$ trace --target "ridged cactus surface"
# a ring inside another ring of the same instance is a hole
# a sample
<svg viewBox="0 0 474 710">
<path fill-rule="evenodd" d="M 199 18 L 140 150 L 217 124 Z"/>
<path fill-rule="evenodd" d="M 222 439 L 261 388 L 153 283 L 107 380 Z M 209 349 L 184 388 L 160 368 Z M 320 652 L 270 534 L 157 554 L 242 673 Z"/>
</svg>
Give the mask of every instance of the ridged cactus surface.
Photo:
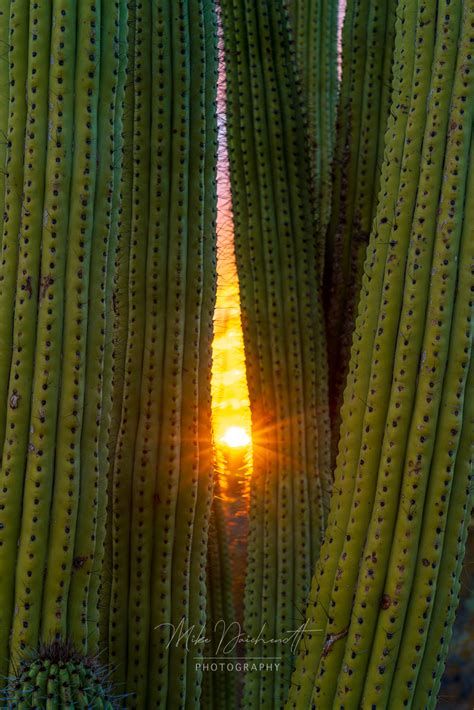
<svg viewBox="0 0 474 710">
<path fill-rule="evenodd" d="M 447 649 L 470 510 L 472 463 L 472 304 L 474 244 L 472 209 L 474 198 L 472 132 L 474 97 L 472 45 L 474 3 L 442 1 L 420 3 L 403 2 L 398 6 L 393 92 L 378 207 L 368 253 L 343 408 L 339 452 L 327 531 L 313 582 L 307 620 L 311 631 L 302 643 L 292 683 L 288 707 L 434 707 Z"/>
<path fill-rule="evenodd" d="M 263 626 L 267 638 L 279 638 L 300 625 L 314 562 L 317 556 L 324 522 L 324 508 L 330 485 L 329 458 L 329 425 L 327 407 L 325 337 L 321 301 L 318 297 L 314 207 L 310 187 L 310 164 L 302 111 L 302 93 L 297 79 L 295 57 L 288 37 L 286 12 L 282 2 L 224 0 L 221 4 L 226 66 L 228 139 L 237 267 L 239 276 L 248 381 L 252 413 L 254 468 L 251 489 L 247 584 L 245 603 L 245 629 L 256 638 Z M 289 643 L 281 648 L 283 670 L 270 670 L 245 677 L 244 703 L 252 707 L 278 707 L 284 702 L 290 678 L 291 652 Z M 271 644 L 259 643 L 253 650 L 253 655 L 267 657 L 276 655 Z"/>
<path fill-rule="evenodd" d="M 11 0 L 0 5 L 0 32 L 8 48 L 8 62 L 2 64 L 0 92 L 9 99 L 0 116 L 5 134 L 4 215 L 0 272 L 0 397 L 0 481 L 0 671 L 5 677 L 42 644 L 68 640 L 83 654 L 100 651 L 129 707 L 167 706 L 194 707 L 199 704 L 201 677 L 195 662 L 202 649 L 187 653 L 183 641 L 170 643 L 171 625 L 202 626 L 206 618 L 207 533 L 213 484 L 210 391 L 211 349 L 216 267 L 215 214 L 217 41 L 215 10 L 211 0 L 148 3 Z"/>
<path fill-rule="evenodd" d="M 336 138 L 336 118 L 338 95 L 338 79 L 337 31 L 340 13 L 339 2 L 335 0 L 287 0 L 290 22 L 290 29 L 296 49 L 297 68 L 301 85 L 303 91 L 312 175 L 312 185 L 315 199 L 317 255 L 319 266 L 319 281 L 321 286 L 324 269 L 326 234 L 331 213 L 332 199 L 333 160 Z"/>
<path fill-rule="evenodd" d="M 142 2 L 130 7 L 128 64 L 123 123 L 124 163 L 119 220 L 115 308 L 120 317 L 115 328 L 126 336 L 121 352 L 117 351 L 118 372 L 124 372 L 120 406 L 112 409 L 112 420 L 119 418 L 111 491 L 110 565 L 111 569 L 110 600 L 105 594 L 102 603 L 109 608 L 108 628 L 104 636 L 116 683 L 125 683 L 129 707 L 199 707 L 202 675 L 197 662 L 203 650 L 199 645 L 186 647 L 186 636 L 178 633 L 206 622 L 206 598 L 207 538 L 213 481 L 210 405 L 210 351 L 215 288 L 216 130 L 215 100 L 217 60 L 216 19 L 212 2 L 199 0 Z"/>
<path fill-rule="evenodd" d="M 390 111 L 395 17 L 398 4 L 395 0 L 348 0 L 345 11 L 342 33 L 341 73 L 332 171 L 332 191 L 329 195 L 330 217 L 324 237 L 326 241 L 324 281 L 324 296 L 328 335 L 328 348 L 333 461 L 337 448 L 341 409 L 366 254 L 377 203 L 384 149 L 385 134 Z"/>
<path fill-rule="evenodd" d="M 14 0 L 2 3 L 1 22 L 8 22 L 8 102 L 3 234 L 0 279 L 1 362 L 0 367 L 0 447 L 2 455 L 0 471 L 0 666 L 2 674 L 15 667 L 20 657 L 35 650 L 40 642 L 68 636 L 82 652 L 97 651 L 98 629 L 97 586 L 102 558 L 107 456 L 97 442 L 106 440 L 104 365 L 107 259 L 115 227 L 111 206 L 113 193 L 120 177 L 120 161 L 116 160 L 115 124 L 120 120 L 122 105 L 117 101 L 120 58 L 120 26 L 127 8 L 124 2 L 75 3 L 64 0 L 32 3 Z"/>
</svg>

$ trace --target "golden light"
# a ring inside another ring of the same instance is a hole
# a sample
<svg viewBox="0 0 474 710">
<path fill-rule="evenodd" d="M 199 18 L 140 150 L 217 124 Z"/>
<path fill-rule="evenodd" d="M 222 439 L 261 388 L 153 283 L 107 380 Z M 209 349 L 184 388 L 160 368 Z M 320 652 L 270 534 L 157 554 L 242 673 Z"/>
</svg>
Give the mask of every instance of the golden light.
<svg viewBox="0 0 474 710">
<path fill-rule="evenodd" d="M 212 381 L 212 412 L 214 439 L 218 456 L 231 448 L 237 453 L 240 447 L 246 449 L 248 466 L 247 473 L 251 474 L 251 463 L 252 451 L 250 406 L 246 375 L 244 348 L 240 309 L 240 295 L 233 241 L 233 229 L 228 178 L 228 170 L 226 166 L 225 138 L 223 134 L 218 160 L 218 213 L 217 224 L 218 246 L 218 279 L 214 326 Z"/>
<path fill-rule="evenodd" d="M 250 437 L 244 428 L 237 426 L 230 426 L 222 437 L 221 442 L 232 448 L 244 448 L 249 445 L 251 440 Z"/>
</svg>

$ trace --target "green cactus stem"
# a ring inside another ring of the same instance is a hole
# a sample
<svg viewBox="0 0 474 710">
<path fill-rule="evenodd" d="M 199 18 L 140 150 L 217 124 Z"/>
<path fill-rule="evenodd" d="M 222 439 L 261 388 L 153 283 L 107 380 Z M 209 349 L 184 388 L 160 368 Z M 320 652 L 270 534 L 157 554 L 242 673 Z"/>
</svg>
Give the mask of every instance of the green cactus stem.
<svg viewBox="0 0 474 710">
<path fill-rule="evenodd" d="M 48 710 L 68 710 L 74 708 L 93 708 L 105 710 L 112 710 L 123 706 L 120 698 L 114 696 L 107 679 L 107 673 L 94 658 L 81 655 L 71 644 L 57 642 L 41 645 L 37 653 L 21 661 L 16 674 L 10 680 L 7 688 L 3 694 L 8 710 L 17 710 L 29 708 L 44 708 Z"/>
<path fill-rule="evenodd" d="M 2 395 L 0 535 L 1 600 L 0 663 L 5 677 L 9 658 L 12 669 L 41 642 L 72 636 L 82 650 L 97 650 L 98 580 L 90 574 L 101 562 L 107 465 L 99 441 L 103 408 L 104 360 L 109 242 L 111 238 L 113 181 L 120 178 L 121 161 L 114 161 L 116 124 L 120 123 L 121 106 L 114 99 L 121 94 L 118 45 L 120 3 L 107 0 L 88 6 L 67 1 L 24 3 L 13 0 L 1 10 L 9 15 L 9 103 L 5 185 L 5 214 L 2 244 L 0 322 L 11 329 L 2 346 L 1 382 L 9 387 Z"/>
<path fill-rule="evenodd" d="M 334 461 L 337 451 L 343 390 L 345 386 L 350 352 L 368 242 L 377 203 L 384 146 L 384 140 L 390 105 L 395 15 L 397 4 L 394 0 L 348 0 L 342 34 L 342 70 L 332 177 L 333 201 L 329 225 L 326 236 L 326 259 L 324 279 L 324 290 L 327 319 L 330 374 L 330 401 L 332 425 L 332 452 Z"/>
<path fill-rule="evenodd" d="M 398 707 L 402 697 L 404 706 L 424 707 L 434 703 L 445 654 L 433 629 L 451 613 L 442 639 L 449 633 L 458 570 L 453 568 L 453 554 L 463 557 L 459 523 L 468 520 L 469 508 L 466 480 L 472 454 L 469 446 L 460 444 L 463 429 L 470 426 L 470 409 L 464 411 L 472 344 L 472 189 L 468 166 L 472 163 L 473 79 L 473 3 L 421 2 L 400 4 L 398 11 L 392 104 L 378 206 L 368 254 L 342 414 L 341 439 L 328 527 L 313 582 L 307 620 L 310 631 L 302 643 L 290 694 L 289 707 Z M 416 691 L 419 667 L 424 657 L 431 660 L 431 699 L 426 685 Z M 439 573 L 443 558 L 452 569 L 449 575 Z M 437 617 L 432 611 L 437 596 Z M 375 354 L 367 362 L 366 352 Z"/>
<path fill-rule="evenodd" d="M 282 637 L 301 623 L 313 561 L 317 556 L 323 524 L 323 505 L 330 486 L 324 325 L 317 284 L 317 260 L 314 242 L 315 224 L 311 200 L 310 175 L 305 129 L 300 109 L 302 96 L 295 78 L 295 60 L 286 30 L 287 19 L 282 2 L 225 0 L 221 3 L 226 62 L 228 141 L 236 254 L 240 285 L 243 326 L 252 415 L 254 467 L 251 489 L 245 624 L 247 633 L 257 636 L 263 625 L 268 637 Z M 291 654 L 287 645 L 281 648 L 283 670 L 247 675 L 244 702 L 252 707 L 282 705 L 288 688 Z M 275 649 L 268 644 L 259 644 L 254 655 L 275 656 Z"/>
<path fill-rule="evenodd" d="M 199 703 L 202 676 L 194 659 L 194 649 L 187 650 L 183 639 L 170 641 L 173 627 L 205 623 L 205 600 L 207 535 L 212 489 L 212 444 L 210 414 L 210 351 L 215 284 L 216 135 L 215 100 L 217 50 L 213 2 L 192 0 L 179 2 L 138 3 L 129 13 L 129 43 L 134 43 L 127 74 L 134 80 L 125 86 L 123 198 L 119 220 L 118 245 L 127 250 L 125 233 L 130 223 L 128 272 L 122 271 L 114 293 L 119 308 L 127 312 L 124 373 L 119 427 L 113 464 L 111 526 L 111 605 L 109 619 L 109 657 L 117 680 L 125 681 L 131 707 L 176 705 L 194 707 Z"/>
<path fill-rule="evenodd" d="M 311 163 L 316 202 L 318 253 L 318 259 L 320 266 L 320 280 L 323 276 L 326 233 L 331 213 L 332 195 L 332 164 L 335 145 L 336 111 L 338 95 L 337 66 L 337 38 L 339 11 L 339 3 L 333 0 L 291 0 L 287 2 L 291 23 L 291 29 L 296 48 L 296 57 L 301 85 L 303 90 L 310 149 Z"/>
<path fill-rule="evenodd" d="M 229 538 L 226 528 L 226 522 L 220 490 L 219 481 L 215 481 L 214 492 L 209 529 L 208 558 L 207 611 L 206 635 L 211 641 L 205 648 L 204 656 L 219 660 L 218 671 L 203 671 L 203 702 L 201 706 L 211 709 L 233 710 L 237 703 L 237 692 L 235 664 L 240 652 L 241 646 L 233 644 L 232 639 L 237 635 L 236 614 L 233 601 L 232 566 L 229 550 Z M 234 669 L 229 671 L 226 666 L 229 662 Z M 211 664 L 212 660 L 203 659 L 203 663 Z M 222 670 L 220 665 L 221 662 L 226 664 Z M 204 694 L 208 695 L 204 703 Z"/>
</svg>

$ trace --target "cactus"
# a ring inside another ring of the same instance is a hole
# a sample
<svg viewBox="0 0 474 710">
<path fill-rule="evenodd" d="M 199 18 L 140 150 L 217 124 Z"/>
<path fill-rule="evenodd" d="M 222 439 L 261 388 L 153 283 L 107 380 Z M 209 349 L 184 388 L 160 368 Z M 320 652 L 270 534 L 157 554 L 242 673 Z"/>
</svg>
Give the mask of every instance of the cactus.
<svg viewBox="0 0 474 710">
<path fill-rule="evenodd" d="M 233 640 L 237 634 L 235 610 L 232 597 L 233 596 L 231 560 L 229 554 L 229 537 L 227 533 L 219 482 L 216 478 L 210 519 L 208 549 L 207 614 L 207 629 L 206 636 L 211 641 L 205 648 L 205 656 L 212 659 L 203 662 L 210 664 L 214 661 L 218 662 L 216 671 L 205 670 L 203 674 L 203 695 L 200 707 L 212 709 L 233 710 L 237 703 L 235 670 L 228 670 L 228 662 L 235 668 L 236 659 L 241 653 L 241 646 L 234 644 Z M 222 669 L 220 662 L 227 664 Z"/>
<path fill-rule="evenodd" d="M 250 2 L 242 0 L 222 0 L 221 5 L 226 64 L 228 101 L 227 108 L 229 156 L 236 250 L 252 416 L 254 464 L 251 495 L 245 623 L 247 633 L 256 637 L 264 625 L 266 637 L 283 637 L 288 630 L 298 628 L 304 608 L 313 562 L 317 555 L 323 524 L 323 506 L 330 485 L 326 388 L 325 339 L 321 303 L 317 297 L 315 231 L 303 118 L 299 110 L 302 97 L 295 80 L 294 59 L 286 31 L 286 17 L 282 2 Z M 282 656 L 283 670 L 247 675 L 244 702 L 252 707 L 282 705 L 289 684 L 291 664 L 290 645 L 283 645 L 279 654 L 267 643 L 256 646 L 253 656 Z"/>
<path fill-rule="evenodd" d="M 289 0 L 288 5 L 291 22 L 291 31 L 295 42 L 297 65 L 304 94 L 304 101 L 309 139 L 312 175 L 312 182 L 316 200 L 318 260 L 319 264 L 319 284 L 322 284 L 324 266 L 326 234 L 331 213 L 332 193 L 332 165 L 335 143 L 335 127 L 338 93 L 337 70 L 337 33 L 339 14 L 339 3 L 334 0 Z"/>
<path fill-rule="evenodd" d="M 27 652 L 57 638 L 71 637 L 83 652 L 95 649 L 92 615 L 97 614 L 93 603 L 88 607 L 90 581 L 96 555 L 100 555 L 97 530 L 105 521 L 99 517 L 99 502 L 107 468 L 93 444 L 99 438 L 104 370 L 101 356 L 104 314 L 101 307 L 111 226 L 110 207 L 113 180 L 120 174 L 114 162 L 114 123 L 122 108 L 113 101 L 117 86 L 119 12 L 124 3 L 106 2 L 88 7 L 63 0 L 30 4 L 13 0 L 2 8 L 10 17 L 8 141 L 5 182 L 5 217 L 2 242 L 1 323 L 11 329 L 2 344 L 1 385 L 2 389 L 0 539 L 0 570 L 11 570 L 2 579 L 0 662 L 3 674 Z M 103 149 L 96 181 L 97 145 Z M 90 436 L 90 445 L 85 438 L 81 457 L 81 436 Z M 84 401 L 84 392 L 94 392 L 93 396 Z M 92 255 L 93 281 L 89 279 Z M 18 234 L 19 250 L 13 248 Z"/>
<path fill-rule="evenodd" d="M 337 450 L 343 390 L 345 386 L 353 332 L 369 235 L 376 209 L 384 147 L 384 139 L 390 107 L 395 13 L 397 5 L 396 0 L 348 0 L 342 32 L 342 69 L 333 170 L 333 201 L 329 225 L 326 236 L 326 260 L 324 278 L 324 291 L 328 337 L 330 395 L 333 461 Z"/>
<path fill-rule="evenodd" d="M 106 710 L 112 710 L 121 706 L 119 699 L 112 694 L 107 678 L 107 674 L 94 658 L 80 655 L 71 644 L 56 642 L 41 645 L 35 654 L 21 661 L 15 677 L 10 680 L 4 696 L 9 710 L 24 708 L 71 709 L 76 707 L 99 708 Z"/>
<path fill-rule="evenodd" d="M 113 472 L 110 540 L 111 548 L 111 575 L 108 650 L 117 683 L 125 679 L 130 707 L 185 705 L 192 707 L 199 703 L 201 676 L 196 661 L 201 649 L 192 647 L 187 653 L 185 640 L 172 640 L 172 628 L 185 630 L 205 623 L 205 602 L 207 535 L 213 478 L 210 414 L 210 351 L 215 284 L 216 40 L 214 9 L 210 1 L 193 0 L 176 2 L 137 3 L 129 14 L 129 35 L 133 48 L 129 64 L 130 81 L 125 88 L 123 201 L 119 218 L 118 245 L 127 249 L 127 233 L 130 229 L 128 273 L 120 271 L 114 292 L 118 311 L 127 313 L 123 390 Z"/>
<path fill-rule="evenodd" d="M 393 707 L 400 702 L 407 706 L 433 707 L 446 650 L 438 651 L 441 636 L 445 644 L 447 630 L 439 630 L 449 609 L 453 613 L 456 582 L 463 554 L 463 530 L 469 522 L 470 508 L 468 501 L 472 437 L 471 415 L 467 397 L 472 341 L 472 161 L 473 81 L 472 77 L 473 3 L 427 3 L 422 0 L 416 4 L 403 2 L 398 6 L 393 93 L 377 213 L 369 247 L 342 413 L 341 437 L 328 525 L 313 583 L 307 617 L 309 633 L 302 642 L 290 693 L 288 707 L 364 706 Z"/>
</svg>

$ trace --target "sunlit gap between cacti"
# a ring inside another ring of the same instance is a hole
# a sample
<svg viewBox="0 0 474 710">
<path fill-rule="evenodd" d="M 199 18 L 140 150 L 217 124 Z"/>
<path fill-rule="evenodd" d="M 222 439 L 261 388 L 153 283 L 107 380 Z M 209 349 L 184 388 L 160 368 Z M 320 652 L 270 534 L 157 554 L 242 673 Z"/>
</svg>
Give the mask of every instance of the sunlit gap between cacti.
<svg viewBox="0 0 474 710">
<path fill-rule="evenodd" d="M 218 159 L 217 265 L 218 278 L 214 325 L 212 382 L 212 417 L 218 484 L 214 492 L 221 500 L 229 543 L 229 550 L 233 579 L 233 593 L 238 616 L 242 615 L 243 584 L 246 560 L 246 542 L 248 527 L 249 482 L 252 471 L 252 440 L 250 406 L 246 375 L 244 348 L 240 308 L 240 297 L 234 249 L 233 227 L 229 174 L 226 147 L 225 112 L 225 84 L 223 56 L 221 45 L 219 69 L 218 110 L 219 150 Z"/>
</svg>

